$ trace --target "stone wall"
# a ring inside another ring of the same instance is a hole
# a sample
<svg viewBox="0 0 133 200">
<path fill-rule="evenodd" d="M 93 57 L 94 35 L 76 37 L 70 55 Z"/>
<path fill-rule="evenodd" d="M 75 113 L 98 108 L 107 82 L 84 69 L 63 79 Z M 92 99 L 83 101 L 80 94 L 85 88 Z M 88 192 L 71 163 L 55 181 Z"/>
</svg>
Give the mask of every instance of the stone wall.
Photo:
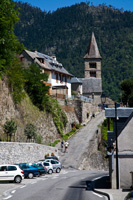
<svg viewBox="0 0 133 200">
<path fill-rule="evenodd" d="M 41 145 L 33 143 L 27 143 L 9 142 L 0 142 L 0 163 L 3 164 L 11 164 L 27 162 L 32 162 L 37 161 L 44 158 L 45 154 L 49 154 L 50 156 L 52 152 L 53 153 L 58 157 L 58 149 L 56 148 L 44 145 Z"/>
<path fill-rule="evenodd" d="M 67 100 L 67 104 L 66 105 L 64 100 L 59 100 L 59 102 L 61 105 L 64 111 L 68 112 L 66 113 L 72 113 L 70 114 L 74 113 L 76 115 L 77 119 L 75 118 L 77 123 L 79 123 L 79 122 L 83 124 L 88 123 L 86 122 L 90 121 L 91 117 L 95 116 L 96 115 L 102 110 L 99 107 L 93 103 L 91 103 L 79 100 L 80 99 L 76 99 L 72 100 Z"/>
</svg>

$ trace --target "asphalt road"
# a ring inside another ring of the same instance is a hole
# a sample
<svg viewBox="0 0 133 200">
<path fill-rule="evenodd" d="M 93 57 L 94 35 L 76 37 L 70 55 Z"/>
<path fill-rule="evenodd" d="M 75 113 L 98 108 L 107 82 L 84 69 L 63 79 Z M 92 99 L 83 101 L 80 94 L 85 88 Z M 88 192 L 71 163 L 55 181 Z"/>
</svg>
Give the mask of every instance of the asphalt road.
<svg viewBox="0 0 133 200">
<path fill-rule="evenodd" d="M 89 147 L 89 144 L 91 140 L 92 140 L 94 135 L 96 134 L 96 130 L 98 129 L 98 125 L 102 123 L 100 122 L 103 122 L 105 115 L 104 111 L 100 112 L 95 118 L 91 118 L 93 119 L 85 126 L 78 131 L 78 133 L 71 138 L 68 142 L 69 142 L 68 153 L 63 153 L 59 152 L 60 156 L 60 160 L 64 167 L 67 168 L 73 168 L 78 169 L 81 164 L 82 160 L 82 157 L 84 153 L 88 151 Z"/>
<path fill-rule="evenodd" d="M 16 185 L 16 189 L 15 186 L 10 190 L 7 191 L 5 196 L 0 199 L 2 200 L 6 199 L 15 200 L 45 200 L 43 199 L 52 200 L 102 200 L 106 200 L 107 198 L 92 191 L 90 191 L 86 190 L 86 180 L 90 180 L 99 176 L 102 176 L 106 174 L 105 172 L 88 171 L 70 170 L 62 170 L 60 174 L 55 173 L 51 175 L 48 175 L 32 179 L 31 180 L 27 179 L 23 180 L 24 181 L 20 184 Z"/>
<path fill-rule="evenodd" d="M 103 121 L 104 117 L 104 112 L 102 112 L 94 118 L 74 136 L 69 140 L 69 144 L 68 153 L 60 153 L 60 160 L 63 165 L 63 169 L 60 174 L 56 174 L 48 175 L 32 179 L 24 179 L 21 184 L 7 183 L 0 183 L 0 200 L 4 200 L 8 199 L 15 200 L 45 200 L 43 199 L 52 200 L 97 200 L 101 199 L 105 200 L 107 198 L 103 196 L 98 194 L 97 194 L 90 190 L 90 191 L 86 190 L 86 180 L 91 180 L 91 179 L 107 175 L 107 172 L 101 171 L 97 171 L 77 170 L 81 164 L 82 156 L 89 148 L 89 143 L 92 139 L 97 130 L 97 126 Z"/>
</svg>

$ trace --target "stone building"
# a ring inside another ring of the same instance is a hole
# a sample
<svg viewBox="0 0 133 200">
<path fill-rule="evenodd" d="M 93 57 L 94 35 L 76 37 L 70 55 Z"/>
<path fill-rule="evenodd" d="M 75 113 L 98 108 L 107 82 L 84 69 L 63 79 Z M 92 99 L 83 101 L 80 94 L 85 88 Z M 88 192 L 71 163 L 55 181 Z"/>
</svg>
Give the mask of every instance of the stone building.
<svg viewBox="0 0 133 200">
<path fill-rule="evenodd" d="M 82 82 L 83 92 L 83 96 L 90 97 L 92 97 L 95 103 L 97 104 L 101 103 L 101 97 L 100 99 L 102 92 L 102 87 L 101 70 L 101 59 L 102 59 L 100 54 L 98 48 L 94 34 L 93 32 L 92 34 L 89 46 L 88 47 L 86 55 L 84 56 L 85 72 L 85 77 L 80 79 Z"/>
</svg>

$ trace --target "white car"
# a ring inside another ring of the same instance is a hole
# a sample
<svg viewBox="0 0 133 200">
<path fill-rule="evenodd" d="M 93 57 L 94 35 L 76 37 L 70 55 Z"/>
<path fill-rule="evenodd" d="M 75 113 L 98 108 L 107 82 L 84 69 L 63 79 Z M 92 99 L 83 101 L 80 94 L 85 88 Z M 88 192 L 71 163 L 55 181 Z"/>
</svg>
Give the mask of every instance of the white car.
<svg viewBox="0 0 133 200">
<path fill-rule="evenodd" d="M 16 183 L 21 183 L 22 179 L 24 179 L 24 171 L 20 169 L 18 165 L 2 164 L 4 165 L 0 165 L 0 181 L 14 181 Z"/>
</svg>

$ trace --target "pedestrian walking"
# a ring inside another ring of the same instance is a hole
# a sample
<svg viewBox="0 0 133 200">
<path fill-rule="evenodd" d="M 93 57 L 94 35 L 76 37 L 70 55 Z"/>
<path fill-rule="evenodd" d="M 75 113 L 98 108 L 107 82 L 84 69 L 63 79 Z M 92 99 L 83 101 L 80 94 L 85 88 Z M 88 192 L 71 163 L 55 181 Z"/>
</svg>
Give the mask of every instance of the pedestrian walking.
<svg viewBox="0 0 133 200">
<path fill-rule="evenodd" d="M 62 139 L 61 144 L 61 151 L 63 152 L 64 145 L 64 141 Z"/>
<path fill-rule="evenodd" d="M 65 146 L 65 152 L 68 152 L 68 148 L 69 144 L 66 140 L 64 144 Z"/>
</svg>

